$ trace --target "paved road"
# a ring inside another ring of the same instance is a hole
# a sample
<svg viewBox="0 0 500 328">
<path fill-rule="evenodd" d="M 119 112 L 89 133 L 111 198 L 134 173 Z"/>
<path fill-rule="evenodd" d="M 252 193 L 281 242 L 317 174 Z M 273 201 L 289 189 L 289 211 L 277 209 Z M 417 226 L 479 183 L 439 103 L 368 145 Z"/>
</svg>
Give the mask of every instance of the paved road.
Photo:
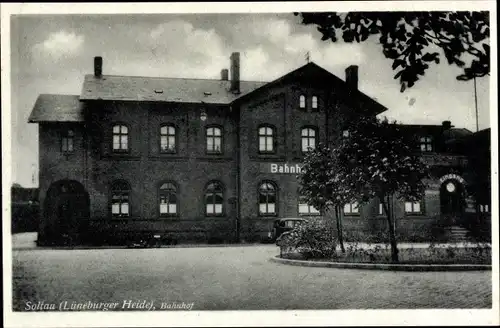
<svg viewBox="0 0 500 328">
<path fill-rule="evenodd" d="M 222 310 L 297 309 L 377 309 L 450 308 L 488 308 L 492 306 L 491 271 L 465 272 L 393 272 L 301 267 L 283 265 L 267 260 L 278 252 L 277 247 L 270 245 L 261 246 L 189 248 L 66 250 L 13 250 L 13 302 L 15 311 L 26 310 L 26 302 L 31 301 L 33 305 L 40 301 L 57 304 L 66 300 L 68 304 L 88 302 L 116 302 L 122 305 L 124 300 L 152 300 L 158 310 L 161 303 L 194 303 L 192 310 Z"/>
</svg>

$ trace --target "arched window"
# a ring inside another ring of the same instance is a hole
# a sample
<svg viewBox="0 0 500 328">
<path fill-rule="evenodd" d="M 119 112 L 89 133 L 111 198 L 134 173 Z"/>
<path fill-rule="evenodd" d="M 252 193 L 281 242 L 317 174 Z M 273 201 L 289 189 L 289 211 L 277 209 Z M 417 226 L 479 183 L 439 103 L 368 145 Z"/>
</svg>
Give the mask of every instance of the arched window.
<svg viewBox="0 0 500 328">
<path fill-rule="evenodd" d="M 261 183 L 259 187 L 259 215 L 265 216 L 268 215 L 277 215 L 276 203 L 277 205 L 277 189 L 274 183 L 266 181 Z"/>
<path fill-rule="evenodd" d="M 275 153 L 275 128 L 269 125 L 264 125 L 260 127 L 259 127 L 258 131 L 259 141 L 259 152 L 262 153 Z"/>
<path fill-rule="evenodd" d="M 114 125 L 113 128 L 113 151 L 118 152 L 128 151 L 129 135 L 128 127 L 124 125 Z"/>
<path fill-rule="evenodd" d="M 117 217 L 128 217 L 130 214 L 130 205 L 129 200 L 130 190 L 130 186 L 127 181 L 121 180 L 117 180 L 112 185 L 111 208 L 112 216 Z"/>
<path fill-rule="evenodd" d="M 221 154 L 222 152 L 223 139 L 222 134 L 222 129 L 218 127 L 207 127 L 206 132 L 206 147 L 207 153 L 216 154 Z"/>
<path fill-rule="evenodd" d="M 70 153 L 74 151 L 74 131 L 70 129 L 66 131 L 65 132 L 62 136 L 61 141 L 61 148 L 62 152 L 66 153 Z"/>
<path fill-rule="evenodd" d="M 301 109 L 305 109 L 306 107 L 306 99 L 305 95 L 300 95 L 299 98 L 299 108 Z"/>
<path fill-rule="evenodd" d="M 177 205 L 177 190 L 176 185 L 170 182 L 166 182 L 161 185 L 159 191 L 159 206 L 160 216 L 172 216 L 176 215 L 178 210 Z"/>
<path fill-rule="evenodd" d="M 317 138 L 317 132 L 315 128 L 307 127 L 306 128 L 302 128 L 301 133 L 301 138 L 302 152 L 307 152 L 316 148 Z"/>
<path fill-rule="evenodd" d="M 171 125 L 163 125 L 160 129 L 160 151 L 163 153 L 175 153 L 176 151 L 176 130 L 175 126 Z"/>
<path fill-rule="evenodd" d="M 213 216 L 222 215 L 223 213 L 224 191 L 221 183 L 217 181 L 213 181 L 208 184 L 206 188 L 205 194 L 206 214 L 208 216 Z"/>
<path fill-rule="evenodd" d="M 321 211 L 317 210 L 314 206 L 308 204 L 307 197 L 299 192 L 299 196 L 298 209 L 300 215 L 319 215 Z"/>
<path fill-rule="evenodd" d="M 312 96 L 312 108 L 313 110 L 317 110 L 318 108 L 318 97 L 316 96 Z"/>
</svg>

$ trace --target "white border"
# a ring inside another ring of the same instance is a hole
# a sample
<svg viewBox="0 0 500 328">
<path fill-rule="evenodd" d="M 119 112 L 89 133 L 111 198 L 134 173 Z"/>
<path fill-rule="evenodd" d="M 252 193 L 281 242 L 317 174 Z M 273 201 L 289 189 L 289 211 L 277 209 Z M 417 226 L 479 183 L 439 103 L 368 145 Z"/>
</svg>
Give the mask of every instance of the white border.
<svg viewBox="0 0 500 328">
<path fill-rule="evenodd" d="M 497 36 L 496 1 L 367 1 L 347 1 L 345 2 L 265 2 L 243 3 L 154 3 L 84 3 L 71 3 L 43 4 L 30 3 L 14 4 L 1 4 L 1 61 L 2 83 L 1 87 L 2 111 L 2 190 L 4 222 L 9 222 L 10 212 L 11 161 L 10 72 L 10 16 L 14 14 L 92 14 L 221 13 L 252 13 L 310 11 L 386 11 L 403 10 L 407 11 L 422 10 L 489 10 L 491 14 L 491 58 L 492 66 L 490 80 L 490 108 L 492 163 L 492 202 L 493 259 L 498 261 L 498 230 L 498 161 L 497 90 Z M 493 309 L 489 310 L 349 310 L 321 311 L 213 311 L 171 312 L 145 312 L 53 313 L 12 313 L 11 264 L 12 265 L 10 224 L 3 224 L 4 321 L 6 327 L 55 327 L 59 326 L 92 327 L 175 326 L 290 326 L 333 325 L 338 326 L 361 325 L 498 325 L 500 320 L 499 311 L 499 280 L 498 262 L 494 263 L 492 272 L 493 300 Z"/>
</svg>

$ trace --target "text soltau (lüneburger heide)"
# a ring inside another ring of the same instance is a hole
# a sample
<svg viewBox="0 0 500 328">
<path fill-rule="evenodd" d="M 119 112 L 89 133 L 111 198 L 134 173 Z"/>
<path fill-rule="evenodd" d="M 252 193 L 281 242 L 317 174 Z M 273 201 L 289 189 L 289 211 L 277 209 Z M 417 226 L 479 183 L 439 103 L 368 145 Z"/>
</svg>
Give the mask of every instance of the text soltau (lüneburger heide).
<svg viewBox="0 0 500 328">
<path fill-rule="evenodd" d="M 59 303 L 54 303 L 43 301 L 36 301 L 38 302 L 29 301 L 25 302 L 25 311 L 97 311 L 120 310 L 150 311 L 159 310 L 191 310 L 195 303 L 177 302 L 157 302 L 158 307 L 153 300 L 124 300 L 119 302 L 100 302 L 86 301 L 82 302 L 70 301 L 63 301 Z"/>
</svg>

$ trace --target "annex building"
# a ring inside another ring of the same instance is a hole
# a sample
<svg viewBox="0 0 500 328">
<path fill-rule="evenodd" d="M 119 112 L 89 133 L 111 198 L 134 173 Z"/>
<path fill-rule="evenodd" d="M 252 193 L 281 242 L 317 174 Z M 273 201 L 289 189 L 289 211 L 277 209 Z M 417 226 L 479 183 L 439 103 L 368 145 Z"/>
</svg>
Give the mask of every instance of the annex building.
<svg viewBox="0 0 500 328">
<path fill-rule="evenodd" d="M 182 242 L 226 242 L 267 240 L 275 218 L 286 217 L 316 217 L 320 214 L 301 198 L 297 178 L 305 152 L 321 143 L 333 143 L 343 135 L 349 123 L 361 115 L 378 115 L 388 109 L 358 89 L 358 67 L 348 66 L 344 80 L 311 62 L 271 82 L 240 81 L 240 53 L 233 53 L 230 58 L 230 69 L 222 69 L 220 79 L 187 79 L 104 75 L 102 57 L 94 57 L 94 74 L 86 75 L 79 95 L 40 94 L 28 121 L 39 125 L 39 199 L 42 209 L 38 238 L 39 245 L 62 243 L 67 236 L 80 243 L 122 243 L 140 234 L 156 234 Z M 448 121 L 436 126 L 406 126 L 420 142 L 419 152 L 433 167 L 433 178 L 424 199 L 420 203 L 395 202 L 398 233 L 406 236 L 430 226 L 442 215 L 478 211 L 478 205 L 467 193 L 467 155 L 460 140 L 473 134 L 469 130 L 453 128 Z M 379 204 L 374 201 L 367 206 L 346 205 L 344 224 L 363 238 L 382 229 L 385 223 Z M 480 205 L 483 212 L 490 211 L 486 197 Z"/>
</svg>

